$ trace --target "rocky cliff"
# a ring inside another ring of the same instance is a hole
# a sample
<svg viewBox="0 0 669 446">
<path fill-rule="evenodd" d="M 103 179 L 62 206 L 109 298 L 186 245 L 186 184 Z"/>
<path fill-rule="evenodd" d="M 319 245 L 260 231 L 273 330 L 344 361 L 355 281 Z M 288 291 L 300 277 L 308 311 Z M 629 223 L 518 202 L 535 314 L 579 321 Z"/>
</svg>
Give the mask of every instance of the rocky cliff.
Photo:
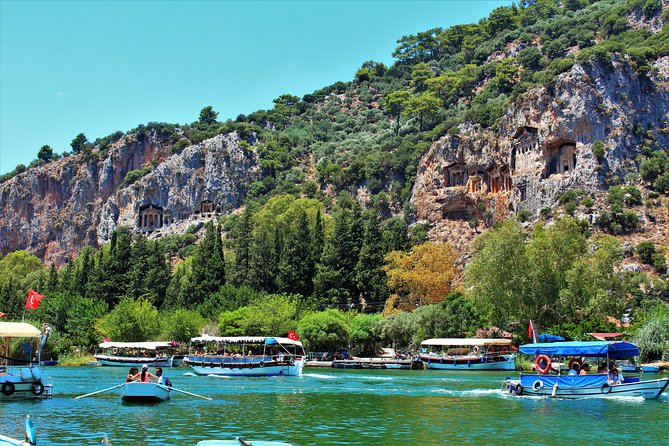
<svg viewBox="0 0 669 446">
<path fill-rule="evenodd" d="M 245 193 L 247 183 L 257 177 L 257 157 L 253 148 L 254 140 L 242 142 L 236 134 L 221 135 L 185 149 L 182 153 L 170 156 L 167 148 L 154 133 L 149 132 L 139 140 L 136 134 L 127 135 L 111 146 L 106 157 L 75 155 L 33 168 L 0 184 L 0 250 L 3 254 L 20 249 L 25 249 L 41 257 L 48 263 L 62 264 L 86 245 L 96 246 L 105 241 L 118 225 L 127 225 L 136 230 L 157 232 L 203 211 L 214 212 L 237 206 Z M 125 185 L 124 180 L 128 172 L 153 165 L 158 166 L 147 175 L 130 185 Z"/>
<path fill-rule="evenodd" d="M 555 205 L 560 195 L 568 189 L 581 188 L 596 195 L 612 183 L 619 182 L 629 173 L 638 172 L 637 156 L 642 145 L 669 148 L 669 57 L 657 60 L 649 74 L 638 74 L 628 59 L 614 58 L 612 64 L 577 65 L 557 78 L 552 88 L 541 87 L 527 92 L 507 111 L 498 130 L 488 129 L 481 130 L 465 124 L 460 126 L 459 132 L 448 135 L 435 142 L 421 159 L 412 198 L 417 210 L 417 219 L 430 222 L 432 238 L 454 241 L 454 235 L 465 234 L 458 244 L 467 244 L 473 237 L 465 229 L 472 218 L 491 221 L 525 209 L 537 216 L 540 209 Z M 597 140 L 603 142 L 604 152 L 598 159 L 592 151 Z"/>
</svg>

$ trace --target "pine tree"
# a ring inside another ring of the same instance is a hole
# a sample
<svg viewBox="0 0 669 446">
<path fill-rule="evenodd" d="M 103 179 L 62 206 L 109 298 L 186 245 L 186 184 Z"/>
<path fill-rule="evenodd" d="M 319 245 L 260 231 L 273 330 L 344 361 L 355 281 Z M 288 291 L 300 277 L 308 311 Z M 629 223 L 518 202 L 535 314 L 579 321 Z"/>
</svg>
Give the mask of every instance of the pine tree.
<svg viewBox="0 0 669 446">
<path fill-rule="evenodd" d="M 383 247 L 381 230 L 378 217 L 375 212 L 370 212 L 365 222 L 365 229 L 364 238 L 356 268 L 356 284 L 360 293 L 362 306 L 372 312 L 380 310 L 388 296 L 386 273 L 383 269 L 385 252 Z"/>
<path fill-rule="evenodd" d="M 302 208 L 297 215 L 297 221 L 292 222 L 287 231 L 284 243 L 284 247 L 280 261 L 278 266 L 279 274 L 278 280 L 279 284 L 279 290 L 286 293 L 299 294 L 303 296 L 307 296 L 311 295 L 313 287 L 312 282 L 313 270 L 314 268 L 312 254 L 312 238 L 309 226 L 308 216 Z"/>
<path fill-rule="evenodd" d="M 237 237 L 235 241 L 235 262 L 234 285 L 239 286 L 250 285 L 251 252 L 251 236 L 252 226 L 251 222 L 252 216 L 250 208 L 248 206 L 242 215 L 240 223 Z"/>
</svg>

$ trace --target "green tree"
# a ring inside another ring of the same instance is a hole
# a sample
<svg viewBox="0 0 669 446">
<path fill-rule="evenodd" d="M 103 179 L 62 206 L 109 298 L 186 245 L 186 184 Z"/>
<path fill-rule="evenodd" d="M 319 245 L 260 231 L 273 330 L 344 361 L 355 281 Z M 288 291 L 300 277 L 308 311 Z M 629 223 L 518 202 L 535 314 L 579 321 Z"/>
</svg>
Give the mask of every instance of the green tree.
<svg viewBox="0 0 669 446">
<path fill-rule="evenodd" d="M 212 106 L 205 106 L 200 112 L 198 120 L 199 123 L 209 125 L 213 124 L 217 122 L 218 112 L 214 111 Z"/>
<path fill-rule="evenodd" d="M 411 75 L 411 85 L 413 88 L 415 93 L 419 93 L 424 92 L 427 88 L 426 81 L 434 76 L 434 74 L 429 64 L 425 63 L 417 63 L 413 68 Z"/>
<path fill-rule="evenodd" d="M 192 264 L 190 282 L 192 295 L 189 304 L 196 305 L 201 303 L 209 295 L 215 293 L 224 285 L 226 280 L 225 271 L 225 263 L 220 232 L 220 228 L 210 221 L 205 226 L 205 236 L 201 243 L 199 244 L 193 257 Z"/>
<path fill-rule="evenodd" d="M 234 283 L 239 286 L 246 285 L 250 285 L 251 253 L 252 229 L 252 212 L 248 206 L 244 211 L 239 222 L 238 232 L 235 241 L 235 264 Z"/>
<path fill-rule="evenodd" d="M 436 114 L 440 107 L 440 101 L 432 92 L 426 92 L 417 96 L 413 96 L 406 106 L 409 113 L 417 117 L 419 122 L 419 131 L 424 131 L 424 123 L 432 120 Z"/>
<path fill-rule="evenodd" d="M 105 316 L 97 321 L 95 325 L 96 330 L 102 335 L 119 342 L 139 342 L 155 340 L 159 333 L 160 329 L 158 310 L 146 300 L 136 300 L 127 298 L 122 300 Z"/>
<path fill-rule="evenodd" d="M 39 160 L 46 162 L 49 162 L 53 160 L 53 149 L 48 145 L 43 145 L 40 149 L 37 156 Z"/>
<path fill-rule="evenodd" d="M 338 349 L 347 347 L 349 339 L 349 329 L 344 312 L 334 309 L 329 309 L 321 312 L 311 313 L 306 315 L 299 321 L 297 331 L 300 335 L 307 349 L 311 351 L 334 351 Z"/>
<path fill-rule="evenodd" d="M 201 335 L 201 330 L 205 323 L 204 318 L 196 311 L 188 310 L 181 308 L 165 312 L 160 315 L 160 328 L 162 339 L 175 340 L 181 342 L 187 342 L 192 338 L 197 337 Z"/>
<path fill-rule="evenodd" d="M 383 104 L 384 108 L 389 115 L 396 117 L 396 134 L 399 134 L 400 122 L 402 113 L 407 107 L 412 97 L 411 92 L 404 90 L 398 90 L 388 94 L 384 99 Z"/>
<path fill-rule="evenodd" d="M 286 234 L 281 257 L 278 267 L 279 274 L 278 279 L 279 289 L 281 292 L 299 294 L 306 296 L 311 295 L 313 288 L 312 280 L 314 268 L 314 262 L 312 256 L 312 238 L 307 214 L 302 208 L 297 216 L 297 220 L 289 226 Z"/>
<path fill-rule="evenodd" d="M 365 220 L 364 235 L 355 272 L 356 285 L 359 291 L 363 308 L 374 311 L 378 311 L 388 297 L 387 282 L 385 271 L 383 270 L 385 253 L 382 240 L 382 235 L 378 217 L 375 212 L 370 212 Z"/>
<path fill-rule="evenodd" d="M 79 133 L 72 141 L 71 144 L 70 144 L 75 154 L 77 154 L 83 152 L 88 144 L 88 141 L 86 137 L 83 133 Z"/>
</svg>

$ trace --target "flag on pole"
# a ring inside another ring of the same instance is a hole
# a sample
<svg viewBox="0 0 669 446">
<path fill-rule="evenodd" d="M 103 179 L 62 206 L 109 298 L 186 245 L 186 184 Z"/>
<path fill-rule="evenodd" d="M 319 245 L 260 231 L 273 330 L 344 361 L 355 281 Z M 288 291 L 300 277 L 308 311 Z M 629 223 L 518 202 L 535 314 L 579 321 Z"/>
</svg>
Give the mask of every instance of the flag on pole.
<svg viewBox="0 0 669 446">
<path fill-rule="evenodd" d="M 292 329 L 290 331 L 289 329 L 288 335 L 287 337 L 292 340 L 295 341 L 296 341 L 300 338 L 299 337 Z"/>
<path fill-rule="evenodd" d="M 528 337 L 531 339 L 533 339 L 534 329 L 533 323 L 531 319 L 529 322 L 528 331 Z"/>
<path fill-rule="evenodd" d="M 0 312 L 0 318 L 7 316 L 6 315 L 6 313 Z"/>
<path fill-rule="evenodd" d="M 102 342 L 110 342 L 110 338 L 104 337 L 102 338 Z"/>
<path fill-rule="evenodd" d="M 26 303 L 25 308 L 30 309 L 37 309 L 39 305 L 40 301 L 44 296 L 35 291 L 31 289 L 28 294 Z"/>
</svg>

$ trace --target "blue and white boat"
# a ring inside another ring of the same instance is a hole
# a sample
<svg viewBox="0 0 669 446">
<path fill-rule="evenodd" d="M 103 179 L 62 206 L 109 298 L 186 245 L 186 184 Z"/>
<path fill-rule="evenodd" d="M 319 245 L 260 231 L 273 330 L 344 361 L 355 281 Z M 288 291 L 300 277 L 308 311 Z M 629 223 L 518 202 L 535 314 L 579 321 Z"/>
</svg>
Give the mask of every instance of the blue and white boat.
<svg viewBox="0 0 669 446">
<path fill-rule="evenodd" d="M 26 417 L 25 430 L 25 437 L 23 440 L 19 440 L 6 436 L 0 434 L 0 446 L 33 446 L 37 444 L 36 431 L 33 423 L 29 415 Z"/>
<path fill-rule="evenodd" d="M 537 368 L 541 369 L 539 374 L 521 374 L 517 380 L 506 378 L 502 387 L 504 391 L 520 396 L 538 396 L 573 399 L 582 398 L 601 398 L 625 396 L 656 398 L 662 394 L 669 384 L 669 378 L 642 380 L 638 377 L 625 376 L 623 383 L 613 384 L 606 373 L 567 376 L 568 370 L 560 371 L 555 375 L 543 374 L 551 369 L 551 363 L 555 360 L 574 357 L 573 361 L 584 357 L 605 359 L 608 368 L 609 361 L 634 357 L 640 354 L 638 347 L 632 343 L 625 341 L 593 341 L 591 342 L 564 342 L 528 344 L 520 347 L 520 354 L 533 355 L 536 359 Z"/>
<path fill-rule="evenodd" d="M 223 337 L 204 336 L 191 339 L 189 355 L 184 362 L 200 375 L 243 376 L 297 376 L 301 375 L 307 356 L 301 342 L 292 339 L 279 337 Z"/>
<path fill-rule="evenodd" d="M 422 350 L 419 358 L 428 369 L 444 370 L 473 371 L 511 371 L 515 370 L 515 359 L 516 355 L 513 351 L 511 339 L 491 338 L 486 339 L 472 338 L 433 338 L 421 342 Z"/>
<path fill-rule="evenodd" d="M 98 350 L 94 356 L 98 364 L 105 366 L 113 366 L 124 367 L 141 366 L 145 363 L 151 367 L 177 367 L 183 362 L 185 355 L 181 355 L 176 352 L 177 346 L 175 342 L 102 342 L 99 346 Z"/>
<path fill-rule="evenodd" d="M 0 322 L 0 401 L 12 401 L 20 399 L 36 399 L 52 397 L 52 384 L 47 382 L 40 364 L 42 348 L 45 344 L 51 329 L 46 327 L 44 334 L 37 328 L 30 324 L 22 322 Z M 28 350 L 21 349 L 27 357 L 21 358 L 10 357 L 12 352 L 12 342 L 18 338 L 34 339 L 36 343 L 36 350 L 32 350 L 32 342 L 26 341 Z"/>
</svg>

